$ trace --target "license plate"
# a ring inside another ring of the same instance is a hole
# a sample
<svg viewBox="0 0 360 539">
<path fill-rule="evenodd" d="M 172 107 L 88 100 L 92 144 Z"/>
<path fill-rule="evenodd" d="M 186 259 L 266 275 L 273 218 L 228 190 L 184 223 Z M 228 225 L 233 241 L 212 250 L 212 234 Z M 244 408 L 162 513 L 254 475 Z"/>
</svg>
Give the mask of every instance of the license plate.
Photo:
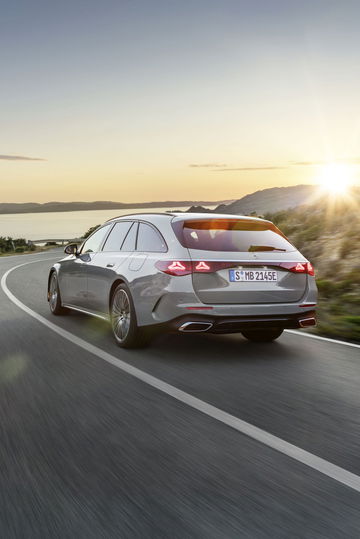
<svg viewBox="0 0 360 539">
<path fill-rule="evenodd" d="M 267 281 L 265 282 L 272 281 L 277 281 L 277 272 L 272 270 L 229 270 L 229 278 L 230 282 L 249 281 L 262 281 L 260 282 Z"/>
</svg>

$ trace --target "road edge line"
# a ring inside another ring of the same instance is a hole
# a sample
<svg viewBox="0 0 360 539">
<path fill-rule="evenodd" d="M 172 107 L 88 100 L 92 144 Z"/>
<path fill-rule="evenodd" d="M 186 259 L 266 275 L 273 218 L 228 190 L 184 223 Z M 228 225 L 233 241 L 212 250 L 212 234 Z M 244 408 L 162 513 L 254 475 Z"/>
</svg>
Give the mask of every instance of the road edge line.
<svg viewBox="0 0 360 539">
<path fill-rule="evenodd" d="M 323 341 L 336 344 L 339 344 L 356 348 L 360 348 L 360 344 L 352 343 L 345 341 L 333 339 L 310 333 L 307 333 L 296 330 L 291 330 L 286 329 L 285 332 L 288 333 L 301 336 Z"/>
</svg>

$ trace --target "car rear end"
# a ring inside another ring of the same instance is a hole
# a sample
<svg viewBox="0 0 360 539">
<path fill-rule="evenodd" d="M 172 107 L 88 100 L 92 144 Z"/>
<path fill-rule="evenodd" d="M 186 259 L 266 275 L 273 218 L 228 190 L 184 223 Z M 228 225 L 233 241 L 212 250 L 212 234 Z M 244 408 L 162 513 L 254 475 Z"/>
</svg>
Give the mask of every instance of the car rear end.
<svg viewBox="0 0 360 539">
<path fill-rule="evenodd" d="M 207 331 L 215 333 L 243 332 L 248 329 L 265 330 L 271 328 L 292 328 L 307 327 L 315 324 L 315 312 L 317 292 L 312 265 L 287 239 L 272 222 L 256 218 L 220 215 L 182 214 L 174 217 L 171 222 L 172 229 L 179 243 L 181 258 L 176 257 L 176 249 L 172 249 L 173 257 L 166 257 L 157 263 L 157 269 L 171 277 L 171 285 L 167 288 L 178 292 L 162 302 L 165 311 L 160 314 L 161 301 L 157 307 L 161 317 L 169 317 L 171 309 L 173 314 L 171 322 L 172 327 L 181 331 Z"/>
</svg>

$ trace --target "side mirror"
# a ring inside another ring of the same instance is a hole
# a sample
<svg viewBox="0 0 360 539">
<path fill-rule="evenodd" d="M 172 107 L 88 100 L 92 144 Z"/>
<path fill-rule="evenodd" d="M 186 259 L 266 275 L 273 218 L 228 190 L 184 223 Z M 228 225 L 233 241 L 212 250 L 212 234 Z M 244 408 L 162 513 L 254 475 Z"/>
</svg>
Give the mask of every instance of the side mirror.
<svg viewBox="0 0 360 539">
<path fill-rule="evenodd" d="M 73 243 L 68 245 L 67 245 L 64 250 L 64 253 L 69 255 L 73 255 L 77 256 L 78 254 L 78 248 L 77 244 Z"/>
</svg>

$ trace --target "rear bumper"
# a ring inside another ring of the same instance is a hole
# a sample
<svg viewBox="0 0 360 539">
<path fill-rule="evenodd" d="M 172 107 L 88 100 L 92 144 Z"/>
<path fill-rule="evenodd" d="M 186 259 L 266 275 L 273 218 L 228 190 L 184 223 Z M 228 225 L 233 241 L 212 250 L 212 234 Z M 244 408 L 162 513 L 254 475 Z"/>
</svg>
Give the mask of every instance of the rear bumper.
<svg viewBox="0 0 360 539">
<path fill-rule="evenodd" d="M 314 310 L 301 313 L 281 315 L 239 316 L 214 316 L 195 314 L 193 315 L 189 314 L 176 318 L 167 324 L 168 330 L 187 332 L 204 332 L 220 334 L 237 333 L 247 329 L 255 329 L 259 330 L 272 328 L 293 329 L 308 327 L 316 325 L 316 314 Z"/>
<path fill-rule="evenodd" d="M 194 316 L 205 316 L 211 319 L 229 319 L 244 320 L 249 319 L 256 322 L 260 319 L 271 319 L 275 316 L 284 319 L 292 321 L 293 317 L 297 315 L 303 316 L 307 311 L 316 309 L 317 293 L 315 282 L 311 281 L 309 287 L 302 298 L 297 302 L 269 303 L 261 304 L 257 303 L 215 304 L 211 305 L 202 303 L 192 291 L 184 290 L 177 290 L 167 291 L 158 297 L 150 313 L 145 312 L 144 309 L 138 308 L 137 317 L 139 325 L 169 324 L 174 320 L 187 315 Z M 179 278 L 173 277 L 174 285 L 180 283 L 179 287 L 185 288 L 183 281 L 190 275 Z M 185 284 L 189 285 L 189 281 Z"/>
</svg>

